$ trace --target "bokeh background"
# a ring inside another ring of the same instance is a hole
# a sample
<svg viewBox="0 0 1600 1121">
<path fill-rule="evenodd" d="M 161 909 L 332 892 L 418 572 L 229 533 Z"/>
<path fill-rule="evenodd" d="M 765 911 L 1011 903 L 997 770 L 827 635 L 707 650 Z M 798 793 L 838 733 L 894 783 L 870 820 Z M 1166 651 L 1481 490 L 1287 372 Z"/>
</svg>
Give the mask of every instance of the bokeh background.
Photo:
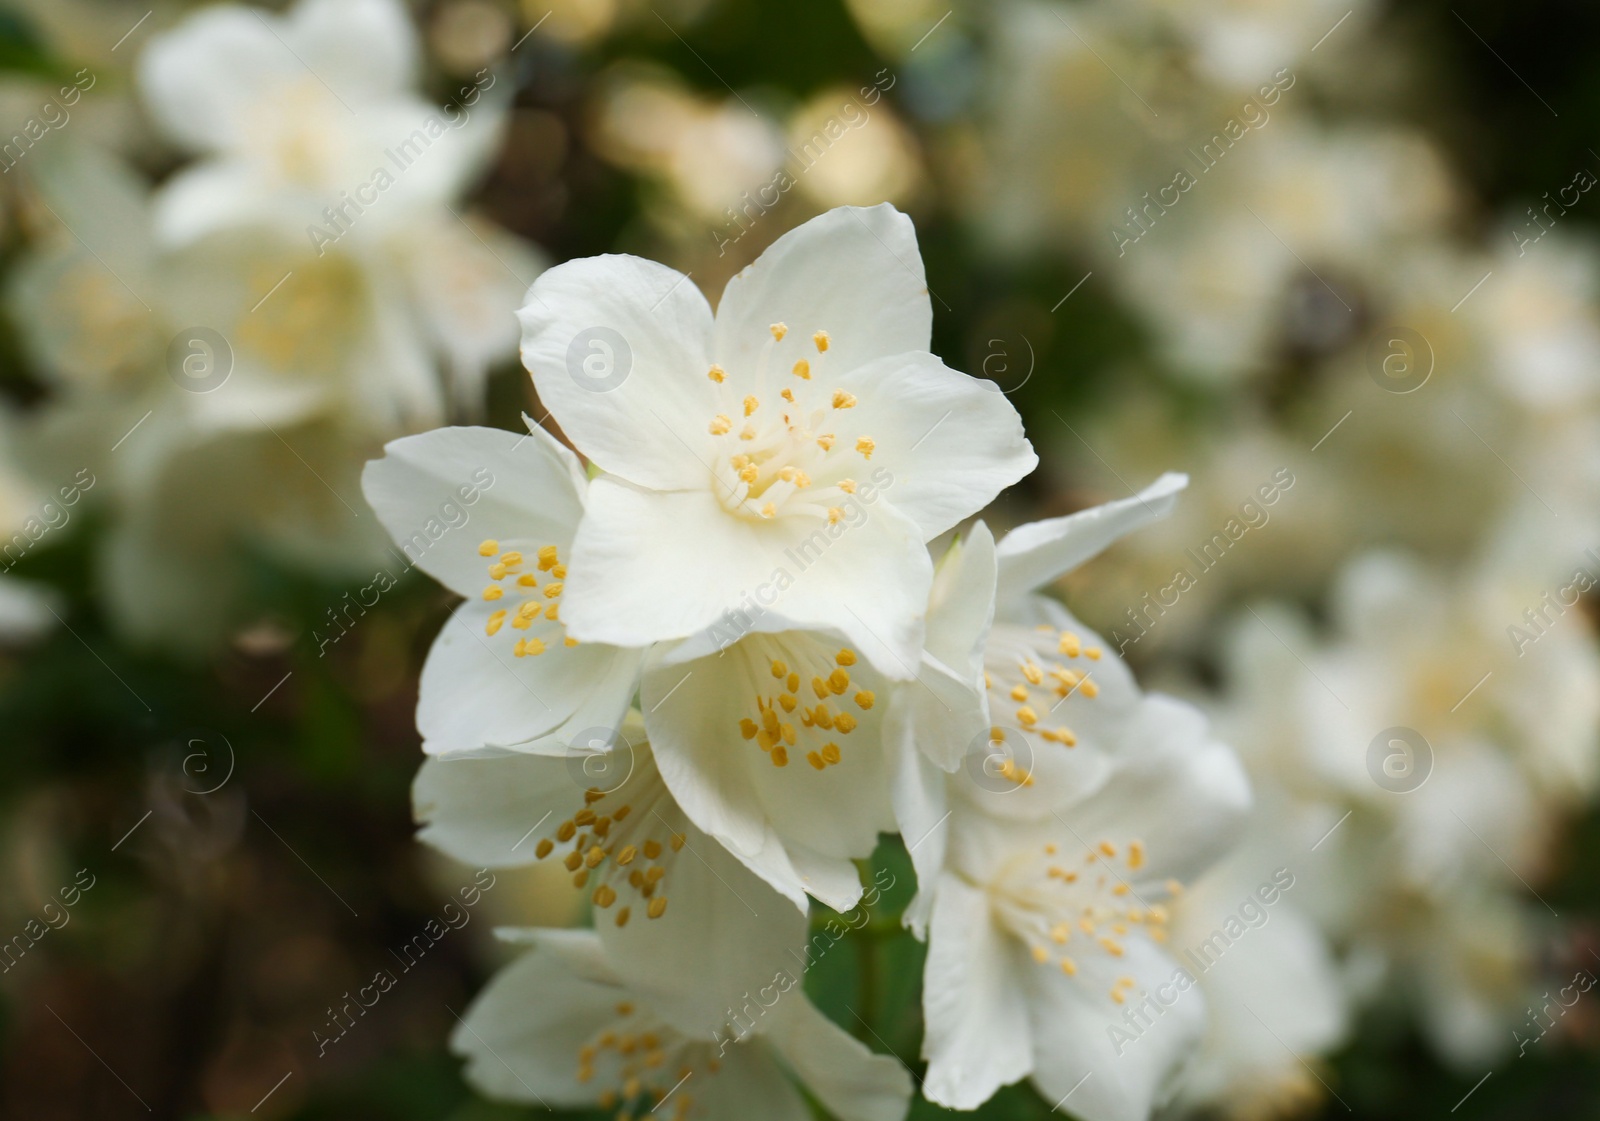
<svg viewBox="0 0 1600 1121">
<path fill-rule="evenodd" d="M 0 941 L 0 1114 L 9 1117 L 484 1119 L 532 1115 L 470 1094 L 444 1040 L 503 953 L 492 927 L 581 921 L 563 878 L 501 870 L 464 925 L 401 957 L 473 874 L 415 844 L 409 806 L 417 674 L 451 600 L 384 548 L 355 480 L 385 439 L 451 421 L 516 427 L 543 414 L 515 357 L 511 311 L 542 264 L 608 251 L 667 261 L 712 294 L 777 235 L 831 206 L 891 201 L 915 217 L 935 305 L 935 352 L 1011 395 L 1043 463 L 987 516 L 1004 525 L 1118 498 L 1170 468 L 1194 479 L 1178 515 L 1076 573 L 1063 593 L 1154 683 L 1208 706 L 1257 777 L 1263 817 L 1213 900 L 1225 908 L 1279 862 L 1297 869 L 1295 935 L 1237 956 L 1212 998 L 1220 1023 L 1174 1116 L 1577 1117 L 1600 1112 L 1600 992 L 1569 1000 L 1577 974 L 1600 976 L 1600 821 L 1590 800 L 1600 762 L 1600 666 L 1591 625 L 1600 573 L 1600 154 L 1599 12 L 1578 2 L 1303 0 L 969 2 L 938 0 L 451 0 L 407 4 L 418 41 L 416 91 L 438 107 L 487 82 L 473 154 L 441 197 L 302 266 L 304 237 L 161 241 L 156 205 L 197 156 L 152 103 L 140 59 L 193 8 L 149 0 L 11 0 L 0 23 L 0 555 Z M 913 881 L 897 842 L 875 857 L 897 880 L 868 921 L 807 975 L 807 989 L 841 1024 L 917 1069 L 921 948 L 896 923 Z M 195 325 L 218 331 L 256 406 L 219 419 L 183 379 Z M 376 971 L 407 965 L 400 983 L 350 1024 L 338 1012 Z M 1050 1106 L 1019 1085 L 984 1106 L 984 1118 L 1044 1118 Z M 372 314 L 379 277 L 412 276 L 397 319 Z M 460 297 L 456 317 L 401 345 L 400 326 Z M 1371 755 L 1367 741 L 1402 726 L 1427 748 Z M 433 389 L 406 399 L 385 378 L 409 360 Z M 296 109 L 267 100 L 262 118 L 297 125 Z"/>
</svg>

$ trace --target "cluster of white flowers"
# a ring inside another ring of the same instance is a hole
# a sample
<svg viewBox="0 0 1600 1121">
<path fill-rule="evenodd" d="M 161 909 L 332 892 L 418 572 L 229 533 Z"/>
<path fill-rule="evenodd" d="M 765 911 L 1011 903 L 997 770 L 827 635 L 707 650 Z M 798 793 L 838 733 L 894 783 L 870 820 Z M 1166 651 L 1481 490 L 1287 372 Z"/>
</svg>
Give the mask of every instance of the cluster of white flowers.
<svg viewBox="0 0 1600 1121">
<path fill-rule="evenodd" d="M 115 617 L 135 637 L 193 649 L 210 645 L 242 621 L 236 603 L 246 555 L 255 550 L 329 576 L 369 572 L 385 542 L 356 508 L 359 467 L 387 439 L 481 409 L 487 368 L 516 350 L 513 309 L 540 267 L 536 253 L 518 239 L 456 209 L 458 200 L 494 153 L 509 97 L 490 72 L 443 107 L 418 95 L 419 49 L 411 17 L 397 0 L 303 0 L 283 15 L 236 5 L 211 6 L 148 38 L 133 76 L 148 122 L 177 170 L 154 187 L 127 161 L 67 130 L 7 158 L 25 173 L 39 230 L 9 285 L 10 308 L 37 369 L 55 395 L 33 418 L 36 475 L 68 477 L 84 463 L 58 459 L 65 445 L 110 481 L 98 497 L 111 505 L 113 524 L 96 573 Z"/>
<path fill-rule="evenodd" d="M 1199 412 L 1131 376 L 1075 428 L 1081 439 L 1063 455 L 1093 478 L 1108 456 L 1124 475 L 1181 457 L 1199 483 L 1180 514 L 1120 548 L 1111 578 L 1083 587 L 1085 609 L 1123 651 L 1173 662 L 1181 679 L 1230 632 L 1215 717 L 1243 754 L 1260 802 L 1246 843 L 1177 910 L 1187 946 L 1221 932 L 1250 942 L 1201 977 L 1216 1010 L 1188 1104 L 1248 1116 L 1289 1110 L 1323 1094 L 1314 1063 L 1347 1040 L 1354 1009 L 1407 1010 L 1443 1058 L 1472 1072 L 1511 1048 L 1537 994 L 1540 949 L 1560 942 L 1559 923 L 1539 895 L 1563 821 L 1593 793 L 1600 764 L 1600 655 L 1580 598 L 1600 582 L 1600 480 L 1593 453 L 1600 393 L 1600 270 L 1569 209 L 1583 206 L 1600 168 L 1582 158 L 1524 211 L 1488 215 L 1438 142 L 1413 123 L 1412 49 L 1373 4 L 1236 3 L 1203 10 L 1162 0 L 1121 4 L 1005 3 L 988 49 L 986 126 L 970 138 L 984 158 L 966 162 L 971 218 L 1013 254 L 1064 251 L 1149 329 L 1149 364 L 1207 405 Z M 1282 866 L 1295 881 L 1258 932 L 1237 918 L 1238 904 Z"/>
<path fill-rule="evenodd" d="M 1250 798 L 1242 769 L 1193 706 L 1140 691 L 1116 652 L 1039 589 L 1171 508 L 1187 480 L 1173 475 L 1124 500 L 993 536 L 979 520 L 935 562 L 928 546 L 1032 470 L 1036 458 L 1006 397 L 928 353 L 932 310 L 911 220 L 888 206 L 835 209 L 786 234 L 728 285 L 714 314 L 691 279 L 627 255 L 574 260 L 545 272 L 522 307 L 523 356 L 544 405 L 590 466 L 547 433 L 452 427 L 394 441 L 364 474 L 367 498 L 398 542 L 412 541 L 439 507 L 486 466 L 500 482 L 478 502 L 470 538 L 440 540 L 419 565 L 464 598 L 428 656 L 417 713 L 427 758 L 414 791 L 427 842 L 481 866 L 561 861 L 592 907 L 593 931 L 516 931 L 533 949 L 490 984 L 453 1039 L 480 1089 L 510 1099 L 687 1116 L 808 1116 L 789 1075 L 839 1117 L 892 1121 L 906 1111 L 911 1079 L 894 1058 L 872 1054 L 809 1005 L 802 991 L 810 900 L 846 912 L 864 896 L 858 866 L 885 832 L 902 835 L 919 882 L 905 921 L 929 943 L 924 989 L 926 1098 L 966 1109 L 1027 1076 L 1050 1101 L 1092 1121 L 1140 1121 L 1170 1096 L 1206 1022 L 1195 979 L 1166 949 L 1170 901 L 1237 837 Z M 729 1022 L 751 992 L 765 994 L 755 1024 Z"/>
</svg>

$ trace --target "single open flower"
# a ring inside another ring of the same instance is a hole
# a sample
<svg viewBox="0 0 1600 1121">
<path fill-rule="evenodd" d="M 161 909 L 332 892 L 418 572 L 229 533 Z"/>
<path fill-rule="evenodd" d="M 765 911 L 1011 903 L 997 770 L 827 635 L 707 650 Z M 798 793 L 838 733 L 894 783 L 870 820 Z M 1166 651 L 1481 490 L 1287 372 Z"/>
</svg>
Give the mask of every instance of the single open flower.
<svg viewBox="0 0 1600 1121">
<path fill-rule="evenodd" d="M 835 629 L 883 672 L 899 676 L 916 661 L 932 571 L 924 543 L 974 512 L 1033 468 L 1036 460 L 1014 408 L 993 386 L 949 369 L 930 353 L 931 305 L 912 224 L 905 215 L 886 206 L 835 209 L 787 233 L 727 285 L 715 316 L 691 280 L 662 265 L 617 254 L 571 261 L 540 276 L 521 311 L 524 357 L 542 401 L 577 448 L 599 468 L 576 541 L 568 616 L 579 639 L 634 646 L 689 636 L 713 626 L 755 598 L 801 626 Z"/>
<path fill-rule="evenodd" d="M 1143 1121 L 1174 1089 L 1176 1075 L 1201 1038 L 1206 1013 L 1192 974 L 1165 952 L 1168 898 L 1210 864 L 1235 840 L 1249 803 L 1248 783 L 1231 750 L 1211 740 L 1199 710 L 1169 698 L 1151 697 L 1138 707 L 1108 778 L 1091 792 L 1066 791 L 1045 817 L 1032 821 L 994 816 L 969 799 L 953 798 L 947 850 L 932 909 L 924 984 L 926 1097 L 950 1108 L 975 1109 L 1001 1086 L 1029 1075 L 1049 1103 L 1087 1121 Z"/>
<path fill-rule="evenodd" d="M 532 426 L 527 436 L 489 428 L 445 428 L 389 443 L 384 457 L 368 464 L 362 480 L 367 499 L 407 560 L 465 598 L 434 642 L 422 673 L 417 720 L 428 754 L 494 754 L 509 750 L 565 753 L 572 734 L 620 726 L 633 697 L 642 652 L 577 641 L 567 631 L 564 590 L 569 577 L 573 532 L 583 512 L 587 482 L 575 455 L 542 430 Z"/>
<path fill-rule="evenodd" d="M 637 716 L 615 735 L 595 744 L 576 743 L 565 758 L 519 754 L 487 758 L 435 758 L 424 763 L 414 785 L 414 804 L 422 839 L 461 861 L 488 868 L 561 861 L 576 888 L 589 896 L 599 937 L 622 979 L 650 998 L 657 1013 L 688 1033 L 706 1030 L 779 972 L 796 966 L 795 948 L 806 940 L 806 918 L 686 818 L 663 782 Z"/>
<path fill-rule="evenodd" d="M 909 1075 L 893 1057 L 874 1054 L 812 1007 L 792 973 L 773 980 L 754 996 L 762 1009 L 752 1031 L 728 1037 L 710 1024 L 702 1033 L 686 1033 L 661 1018 L 649 1001 L 620 978 L 615 964 L 593 932 L 543 930 L 519 932 L 535 948 L 502 971 L 476 1000 L 452 1038 L 452 1049 L 467 1059 L 466 1079 L 488 1096 L 554 1108 L 611 1110 L 618 1119 L 660 1118 L 664 1121 L 741 1121 L 754 1117 L 783 1121 L 809 1121 L 812 1116 L 800 1086 L 841 1121 L 899 1121 L 906 1113 L 911 1091 Z"/>
</svg>

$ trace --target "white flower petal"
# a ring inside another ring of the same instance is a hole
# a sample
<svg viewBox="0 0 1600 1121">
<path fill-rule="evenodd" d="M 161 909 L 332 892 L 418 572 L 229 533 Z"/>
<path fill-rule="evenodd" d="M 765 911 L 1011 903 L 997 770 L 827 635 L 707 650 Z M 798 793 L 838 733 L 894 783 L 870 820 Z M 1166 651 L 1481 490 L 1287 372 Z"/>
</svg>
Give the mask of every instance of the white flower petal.
<svg viewBox="0 0 1600 1121">
<path fill-rule="evenodd" d="M 285 37 L 306 69 L 331 86 L 336 94 L 354 105 L 408 90 L 415 81 L 419 49 L 413 24 L 404 6 L 395 0 L 302 0 L 289 12 Z"/>
<path fill-rule="evenodd" d="M 894 1056 L 875 1054 L 815 1008 L 798 989 L 779 1000 L 761 1026 L 761 1037 L 774 1049 L 807 1090 L 839 1121 L 899 1121 L 908 1111 L 912 1088 L 910 1075 Z"/>
<path fill-rule="evenodd" d="M 603 1086 L 577 1080 L 579 1048 L 617 1019 L 615 1005 L 629 996 L 628 990 L 577 971 L 562 945 L 570 942 L 576 951 L 598 955 L 599 938 L 590 931 L 540 932 L 534 949 L 499 972 L 476 998 L 451 1036 L 450 1049 L 467 1060 L 464 1076 L 481 1094 L 498 1099 L 567 1108 L 591 1107 Z"/>
<path fill-rule="evenodd" d="M 138 83 L 147 108 L 164 132 L 195 150 L 218 150 L 239 144 L 245 114 L 302 69 L 271 28 L 281 18 L 242 6 L 218 5 L 199 11 L 172 30 L 152 38 L 138 61 Z"/>
<path fill-rule="evenodd" d="M 666 910 L 658 919 L 648 919 L 635 904 L 632 920 L 618 928 L 610 912 L 597 912 L 595 922 L 617 971 L 648 999 L 653 1010 L 687 1034 L 702 1034 L 723 1023 L 729 1011 L 781 974 L 799 969 L 807 928 L 806 916 L 715 841 L 687 822 L 674 806 L 679 821 L 672 822 L 672 830 L 685 832 L 687 840 L 662 883 L 659 897 L 669 900 Z"/>
<path fill-rule="evenodd" d="M 919 938 L 925 938 L 941 869 L 944 865 L 949 816 L 945 773 L 929 761 L 912 734 L 896 735 L 890 742 L 895 751 L 891 788 L 891 796 L 899 829 L 910 856 L 917 879 L 918 892 L 904 913 L 902 922 Z"/>
<path fill-rule="evenodd" d="M 608 255 L 570 261 L 547 270 L 534 282 L 518 315 L 523 330 L 522 357 L 542 401 L 574 444 L 600 468 L 640 485 L 667 489 L 708 488 L 711 475 L 708 422 L 718 411 L 715 384 L 707 377 L 712 319 L 708 304 L 692 280 L 661 264 L 630 256 Z"/>
<path fill-rule="evenodd" d="M 721 1068 L 712 1075 L 691 1076 L 680 1092 L 689 1092 L 706 1119 L 760 1118 L 775 1121 L 812 1121 L 813 1115 L 799 1092 L 783 1071 L 768 1048 L 750 1041 L 728 1047 L 721 1061 Z M 794 1000 L 794 996 L 785 996 L 780 1000 Z M 669 1102 L 666 1113 L 673 1108 Z"/>
<path fill-rule="evenodd" d="M 492 758 L 425 759 L 413 784 L 413 813 L 421 828 L 418 838 L 462 862 L 481 867 L 504 867 L 534 863 L 536 842 L 555 827 L 551 822 L 565 819 L 583 806 L 583 791 L 566 759 L 525 755 L 511 755 Z"/>
<path fill-rule="evenodd" d="M 564 599 L 565 620 L 576 638 L 630 646 L 689 636 L 718 626 L 730 641 L 744 631 L 739 619 L 761 604 L 802 625 L 837 629 L 873 664 L 893 676 L 909 677 L 916 664 L 931 564 L 914 525 L 882 503 L 855 527 L 817 527 L 808 535 L 798 531 L 814 527 L 804 519 L 752 520 L 728 514 L 709 491 L 652 492 L 601 476 L 591 484 Z"/>
<path fill-rule="evenodd" d="M 1069 977 L 1050 967 L 1040 965 L 1032 987 L 1033 1081 L 1044 1097 L 1064 1113 L 1090 1121 L 1147 1121 L 1153 1109 L 1169 1098 L 1182 1067 L 1197 1046 L 1205 1026 L 1205 996 L 1188 973 L 1142 938 L 1131 938 L 1122 957 L 1097 954 L 1083 956 L 1076 976 Z M 1135 981 L 1120 1005 L 1109 996 L 1114 985 L 1124 976 Z M 1181 992 L 1173 977 L 1187 977 L 1191 987 Z M 1140 1010 L 1145 1027 L 1130 1010 Z"/>
<path fill-rule="evenodd" d="M 431 755 L 477 754 L 488 748 L 559 754 L 568 738 L 589 729 L 617 727 L 625 716 L 635 690 L 642 652 L 595 644 L 564 645 L 560 624 L 541 621 L 524 632 L 502 625 L 495 635 L 486 634 L 492 610 L 500 610 L 498 603 L 470 601 L 459 606 L 439 634 L 425 662 L 419 688 L 417 722 L 425 752 Z M 535 656 L 515 656 L 515 641 L 528 635 L 544 644 L 544 652 Z"/>
<path fill-rule="evenodd" d="M 953 875 L 942 876 L 933 908 L 923 990 L 925 1029 L 923 1056 L 929 1061 L 922 1092 L 929 1101 L 954 1109 L 976 1109 L 997 1090 L 1029 1074 L 1034 1062 L 1033 1035 L 1025 993 L 1014 976 L 1016 949 L 991 920 L 988 894 Z"/>
<path fill-rule="evenodd" d="M 717 310 L 714 359 L 730 371 L 749 376 L 758 369 L 763 351 L 773 342 L 770 326 L 782 322 L 790 331 L 768 363 L 787 371 L 798 357 L 811 361 L 818 377 L 836 377 L 888 355 L 927 350 L 931 334 L 932 310 L 912 220 L 886 203 L 872 208 L 842 207 L 831 210 L 784 234 L 726 286 Z M 828 332 L 827 352 L 819 352 L 812 338 L 817 331 Z"/>
<path fill-rule="evenodd" d="M 950 369 L 931 353 L 911 352 L 882 358 L 840 376 L 836 382 L 858 399 L 849 412 L 850 430 L 870 437 L 876 445 L 873 462 L 883 464 L 893 477 L 883 496 L 920 526 L 924 540 L 929 540 L 986 506 L 996 495 L 1032 471 L 1038 460 L 1009 399 L 991 384 Z"/>
<path fill-rule="evenodd" d="M 441 429 L 387 443 L 384 457 L 368 463 L 363 474 L 363 493 L 406 557 L 455 593 L 477 600 L 489 583 L 488 566 L 496 557 L 479 555 L 483 541 L 497 542 L 499 551 L 524 550 L 528 570 L 540 547 L 554 544 L 562 554 L 569 554 L 573 533 L 583 512 L 584 476 L 575 456 L 541 428 L 524 435 L 479 426 Z"/>
<path fill-rule="evenodd" d="M 1003 612 L 1018 599 L 1071 571 L 1123 536 L 1171 513 L 1179 493 L 1187 486 L 1187 475 L 1168 473 L 1133 497 L 1110 502 L 1063 517 L 1026 524 L 1008 533 L 997 546 L 999 569 L 999 593 Z"/>
</svg>

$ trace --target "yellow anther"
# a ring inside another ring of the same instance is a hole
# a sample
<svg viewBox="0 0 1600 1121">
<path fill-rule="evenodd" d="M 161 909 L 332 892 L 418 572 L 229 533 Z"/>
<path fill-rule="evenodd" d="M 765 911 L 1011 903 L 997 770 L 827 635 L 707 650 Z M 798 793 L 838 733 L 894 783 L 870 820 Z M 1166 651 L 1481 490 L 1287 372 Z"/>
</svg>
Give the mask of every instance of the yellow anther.
<svg viewBox="0 0 1600 1121">
<path fill-rule="evenodd" d="M 489 617 L 486 624 L 486 634 L 492 636 L 497 633 L 503 624 L 506 613 L 504 609 L 493 612 Z"/>
<path fill-rule="evenodd" d="M 710 434 L 719 436 L 728 433 L 732 427 L 732 420 L 726 414 L 717 414 L 712 420 L 707 428 Z"/>
<path fill-rule="evenodd" d="M 716 383 L 724 383 L 726 376 L 725 371 L 718 365 L 713 364 L 708 371 L 708 375 L 709 379 Z"/>
<path fill-rule="evenodd" d="M 754 484 L 757 480 L 759 476 L 759 469 L 753 464 L 747 464 L 739 469 L 737 472 L 741 480 L 748 484 Z"/>
<path fill-rule="evenodd" d="M 767 518 L 774 518 L 776 511 L 775 503 L 769 501 L 763 505 L 760 512 L 762 517 Z"/>
<path fill-rule="evenodd" d="M 803 358 L 794 363 L 792 370 L 794 375 L 804 380 L 810 380 L 811 376 L 809 362 Z"/>
<path fill-rule="evenodd" d="M 1102 649 L 1098 647 L 1089 647 L 1083 653 L 1092 660 L 1099 660 L 1103 655 Z"/>
<path fill-rule="evenodd" d="M 532 637 L 518 641 L 517 647 L 514 651 L 515 656 L 536 656 L 545 652 L 546 648 L 545 643 L 537 637 Z"/>
<path fill-rule="evenodd" d="M 503 579 L 506 574 L 506 564 L 497 562 L 489 566 L 488 571 L 490 578 L 497 581 Z"/>
<path fill-rule="evenodd" d="M 781 397 L 786 401 L 792 404 L 795 403 L 795 399 L 791 389 L 786 387 L 781 390 Z"/>
<path fill-rule="evenodd" d="M 1058 923 L 1051 931 L 1051 940 L 1057 944 L 1066 944 L 1070 939 L 1070 926 L 1066 923 Z"/>
<path fill-rule="evenodd" d="M 815 725 L 829 730 L 834 729 L 835 721 L 825 705 L 818 705 L 811 713 L 812 721 Z"/>
<path fill-rule="evenodd" d="M 1063 973 L 1068 976 L 1075 976 L 1078 970 L 1075 963 L 1071 958 L 1064 957 L 1060 960 L 1059 965 Z"/>
<path fill-rule="evenodd" d="M 664 914 L 667 907 L 667 899 L 663 896 L 652 899 L 647 908 L 648 917 L 652 919 L 658 919 Z"/>
<path fill-rule="evenodd" d="M 785 336 L 788 329 L 784 323 L 779 322 L 770 325 L 769 329 L 774 339 L 780 342 Z"/>
<path fill-rule="evenodd" d="M 530 588 L 537 587 L 537 578 L 531 573 L 524 573 L 518 576 L 517 582 L 518 586 Z"/>
<path fill-rule="evenodd" d="M 867 437 L 863 436 L 858 438 L 855 446 L 855 450 L 862 454 L 864 458 L 869 460 L 876 446 L 874 441 Z"/>
<path fill-rule="evenodd" d="M 574 814 L 572 819 L 576 825 L 582 827 L 590 825 L 596 821 L 597 817 L 593 809 L 586 805 L 585 808 Z"/>
<path fill-rule="evenodd" d="M 595 905 L 603 909 L 609 907 L 616 899 L 616 892 L 608 885 L 603 884 L 593 893 L 592 900 Z"/>
<path fill-rule="evenodd" d="M 746 395 L 743 400 L 743 408 L 744 416 L 748 417 L 752 415 L 759 406 L 759 400 L 753 395 Z"/>
<path fill-rule="evenodd" d="M 781 744 L 772 750 L 771 755 L 771 759 L 773 764 L 778 767 L 782 767 L 787 765 L 788 759 L 786 750 Z"/>
<path fill-rule="evenodd" d="M 1049 960 L 1049 951 L 1042 945 L 1036 944 L 1031 947 L 1031 953 L 1033 958 L 1036 963 L 1043 964 Z"/>
<path fill-rule="evenodd" d="M 564 858 L 563 863 L 569 871 L 575 871 L 582 863 L 582 855 L 575 851 L 570 853 Z"/>
<path fill-rule="evenodd" d="M 567 573 L 566 565 L 558 563 L 551 568 L 551 576 L 558 580 L 565 580 Z"/>
<path fill-rule="evenodd" d="M 848 713 L 842 712 L 833 718 L 834 728 L 842 734 L 848 734 L 854 730 L 857 726 L 857 722 L 855 718 Z"/>
<path fill-rule="evenodd" d="M 563 638 L 563 645 L 568 648 L 578 646 L 580 641 L 570 635 Z"/>
<path fill-rule="evenodd" d="M 499 545 L 497 541 L 493 539 L 485 539 L 478 547 L 479 556 L 486 557 L 492 556 L 499 552 Z"/>
<path fill-rule="evenodd" d="M 558 563 L 558 550 L 556 546 L 550 545 L 541 548 L 538 552 L 538 570 L 543 571 L 548 571 Z"/>
<path fill-rule="evenodd" d="M 548 606 L 545 612 L 545 618 L 549 620 L 555 621 L 559 619 L 559 604 L 553 603 Z"/>
<path fill-rule="evenodd" d="M 830 674 L 827 680 L 830 692 L 835 695 L 841 695 L 849 688 L 850 682 L 849 674 L 841 668 L 836 668 Z"/>
<path fill-rule="evenodd" d="M 558 829 L 556 835 L 557 840 L 564 843 L 572 839 L 576 831 L 576 824 L 569 820 L 562 823 Z"/>
<path fill-rule="evenodd" d="M 791 694 L 784 693 L 779 696 L 779 703 L 786 713 L 792 713 L 795 709 L 798 703 L 797 698 Z"/>
<path fill-rule="evenodd" d="M 497 600 L 503 597 L 504 593 L 504 589 L 496 585 L 490 585 L 485 588 L 483 592 L 483 599 L 487 601 Z"/>
<path fill-rule="evenodd" d="M 989 735 L 991 743 L 1001 743 L 1005 742 L 1005 732 L 1003 728 L 999 726 L 991 726 Z"/>
<path fill-rule="evenodd" d="M 523 558 L 522 552 L 516 551 L 509 551 L 500 556 L 500 562 L 504 564 L 507 568 L 513 570 L 522 564 Z"/>
<path fill-rule="evenodd" d="M 836 665 L 847 667 L 855 665 L 857 661 L 857 657 L 854 651 L 847 648 L 842 648 L 835 656 Z"/>
<path fill-rule="evenodd" d="M 1124 947 L 1109 937 L 1102 937 L 1097 940 L 1102 947 L 1109 953 L 1117 957 L 1124 956 Z"/>
<path fill-rule="evenodd" d="M 819 353 L 827 351 L 830 341 L 830 335 L 824 330 L 819 330 L 813 334 L 813 341 Z"/>
<path fill-rule="evenodd" d="M 812 751 L 807 753 L 806 757 L 807 761 L 815 769 L 819 771 L 825 769 L 826 764 L 821 755 L 817 751 Z"/>
<path fill-rule="evenodd" d="M 631 863 L 635 858 L 637 854 L 637 848 L 631 844 L 624 847 L 618 854 L 616 858 L 616 863 L 620 866 L 625 866 Z"/>
<path fill-rule="evenodd" d="M 598 866 L 604 858 L 604 851 L 598 846 L 592 846 L 585 855 L 584 862 L 586 867 L 592 869 Z"/>
<path fill-rule="evenodd" d="M 846 409 L 854 407 L 858 402 L 855 396 L 843 390 L 836 390 L 832 397 L 832 407 L 835 409 Z"/>
<path fill-rule="evenodd" d="M 794 746 L 796 742 L 797 734 L 793 725 L 788 723 L 783 723 L 780 727 L 780 732 L 785 743 L 790 746 Z"/>
<path fill-rule="evenodd" d="M 847 478 L 840 481 L 838 485 L 841 491 L 848 494 L 855 494 L 857 487 L 856 483 L 853 479 Z"/>
<path fill-rule="evenodd" d="M 1100 853 L 1109 858 L 1114 858 L 1117 854 L 1117 850 L 1114 844 L 1108 841 L 1101 841 L 1096 847 Z"/>
<path fill-rule="evenodd" d="M 1145 850 L 1142 842 L 1136 840 L 1129 843 L 1128 852 L 1128 865 L 1130 869 L 1138 870 L 1145 864 Z"/>
<path fill-rule="evenodd" d="M 1114 988 L 1110 991 L 1110 996 L 1115 1003 L 1120 1004 L 1125 1003 L 1125 997 L 1123 993 L 1120 989 Z"/>
<path fill-rule="evenodd" d="M 1079 684 L 1079 691 L 1086 697 L 1091 699 L 1097 696 L 1099 691 L 1097 684 L 1091 680 L 1086 678 Z"/>
<path fill-rule="evenodd" d="M 739 438 L 746 441 L 753 440 L 757 433 L 753 425 L 747 425 L 740 431 Z"/>
<path fill-rule="evenodd" d="M 836 442 L 836 437 L 832 434 L 825 434 L 818 437 L 816 442 L 825 452 L 830 451 Z"/>
<path fill-rule="evenodd" d="M 830 525 L 839 523 L 843 517 L 843 511 L 841 507 L 829 507 L 827 513 L 828 521 Z"/>
<path fill-rule="evenodd" d="M 822 749 L 821 754 L 825 761 L 830 764 L 836 764 L 840 762 L 841 756 L 841 752 L 838 744 L 833 742 L 828 742 Z"/>
<path fill-rule="evenodd" d="M 1017 711 L 1017 720 L 1025 727 L 1032 728 L 1037 722 L 1037 715 L 1031 706 L 1023 705 Z"/>
<path fill-rule="evenodd" d="M 875 701 L 875 694 L 869 690 L 863 690 L 856 693 L 854 699 L 855 703 L 863 710 L 867 710 L 872 708 Z"/>
<path fill-rule="evenodd" d="M 564 586 L 561 582 L 552 582 L 545 585 L 543 591 L 543 595 L 547 598 L 552 599 L 561 596 Z"/>
<path fill-rule="evenodd" d="M 1010 691 L 1010 695 L 1013 700 L 1020 702 L 1026 702 L 1030 696 L 1025 685 L 1018 684 Z"/>
<path fill-rule="evenodd" d="M 798 673 L 791 671 L 785 681 L 785 687 L 791 693 L 798 693 L 800 682 L 800 678 Z"/>
<path fill-rule="evenodd" d="M 1032 662 L 1027 662 L 1020 667 L 1024 677 L 1030 684 L 1037 685 L 1041 684 L 1043 680 L 1043 673 L 1039 666 Z"/>
<path fill-rule="evenodd" d="M 1058 649 L 1061 654 L 1070 657 L 1078 657 L 1081 651 L 1081 645 L 1078 636 L 1069 632 L 1063 632 L 1060 638 Z"/>
<path fill-rule="evenodd" d="M 789 671 L 787 665 L 782 660 L 774 659 L 770 663 L 770 669 L 771 675 L 775 678 L 780 679 L 785 677 Z"/>
<path fill-rule="evenodd" d="M 542 838 L 535 849 L 537 859 L 543 859 L 549 855 L 553 850 L 555 844 L 548 838 Z"/>
<path fill-rule="evenodd" d="M 654 860 L 660 856 L 662 851 L 662 845 L 657 841 L 653 839 L 646 840 L 642 847 L 642 851 L 647 859 Z"/>
</svg>

